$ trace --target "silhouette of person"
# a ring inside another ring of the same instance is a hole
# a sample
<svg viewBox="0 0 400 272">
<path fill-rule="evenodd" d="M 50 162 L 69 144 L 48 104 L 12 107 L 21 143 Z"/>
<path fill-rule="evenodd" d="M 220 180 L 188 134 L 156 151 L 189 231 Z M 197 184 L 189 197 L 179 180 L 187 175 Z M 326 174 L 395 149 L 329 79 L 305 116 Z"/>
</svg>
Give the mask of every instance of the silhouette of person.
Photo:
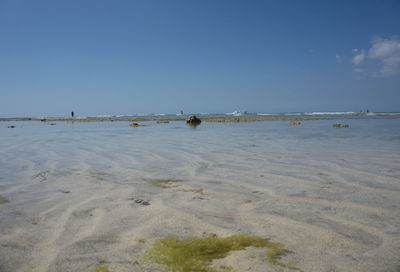
<svg viewBox="0 0 400 272">
<path fill-rule="evenodd" d="M 71 115 L 73 119 L 74 117 L 74 112 L 72 110 Z"/>
</svg>

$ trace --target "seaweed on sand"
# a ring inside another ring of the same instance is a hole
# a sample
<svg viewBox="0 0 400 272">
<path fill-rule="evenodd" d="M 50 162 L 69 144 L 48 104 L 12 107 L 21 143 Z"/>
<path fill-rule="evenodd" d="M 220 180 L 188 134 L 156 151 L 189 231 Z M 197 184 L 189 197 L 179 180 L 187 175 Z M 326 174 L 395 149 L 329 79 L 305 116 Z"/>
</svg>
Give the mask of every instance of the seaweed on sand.
<svg viewBox="0 0 400 272">
<path fill-rule="evenodd" d="M 8 199 L 4 197 L 1 195 L 0 196 L 0 204 L 8 202 Z"/>
<path fill-rule="evenodd" d="M 160 178 L 143 178 L 144 181 L 153 186 L 159 187 L 162 188 L 170 188 L 177 187 L 180 186 L 173 183 L 182 182 L 185 180 L 178 179 Z"/>
<path fill-rule="evenodd" d="M 203 195 L 204 193 L 202 188 L 194 189 L 196 188 L 191 189 L 187 189 L 183 188 L 185 189 L 179 189 L 178 191 L 186 192 L 190 192 L 197 193 Z"/>
<path fill-rule="evenodd" d="M 243 234 L 222 238 L 215 236 L 201 237 L 191 237 L 183 239 L 173 236 L 169 236 L 155 240 L 153 246 L 145 252 L 144 261 L 156 263 L 163 265 L 168 271 L 177 272 L 188 272 L 192 271 L 213 272 L 219 272 L 215 268 L 211 267 L 211 262 L 215 259 L 221 259 L 227 257 L 231 251 L 243 250 L 247 247 L 265 247 L 267 260 L 274 265 L 287 266 L 279 260 L 280 256 L 284 254 L 283 247 L 283 243 L 271 242 L 271 240 L 260 237 Z M 232 271 L 233 267 L 227 267 L 226 271 Z"/>
<path fill-rule="evenodd" d="M 96 170 L 89 172 L 89 177 L 91 177 L 101 181 L 105 179 L 107 177 L 112 176 L 108 173 L 103 171 Z"/>
<path fill-rule="evenodd" d="M 93 272 L 112 272 L 109 270 L 109 266 L 107 265 L 103 265 L 105 266 L 99 266 L 94 269 Z"/>
</svg>

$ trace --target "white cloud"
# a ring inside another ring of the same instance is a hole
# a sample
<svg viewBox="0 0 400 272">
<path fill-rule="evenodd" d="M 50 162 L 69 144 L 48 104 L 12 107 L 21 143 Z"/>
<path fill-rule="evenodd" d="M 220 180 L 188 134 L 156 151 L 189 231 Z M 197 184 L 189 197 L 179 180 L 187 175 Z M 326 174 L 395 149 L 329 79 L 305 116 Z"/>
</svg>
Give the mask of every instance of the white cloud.
<svg viewBox="0 0 400 272">
<path fill-rule="evenodd" d="M 338 54 L 336 54 L 336 59 L 338 63 L 341 63 L 342 61 L 342 59 L 340 55 Z"/>
<path fill-rule="evenodd" d="M 367 55 L 365 49 L 358 49 L 356 48 L 351 51 L 356 55 L 353 57 L 352 62 L 355 66 L 359 66 L 364 63 L 363 69 L 359 68 L 355 68 L 354 71 L 356 73 L 362 73 L 369 74 L 376 77 L 387 77 L 392 76 L 396 74 L 400 71 L 400 41 L 395 36 L 389 39 L 385 39 L 378 37 L 374 37 L 371 42 L 371 48 L 369 48 Z M 367 71 L 373 67 L 373 62 L 378 63 L 379 67 L 379 71 Z M 370 60 L 369 62 L 366 60 Z"/>
<path fill-rule="evenodd" d="M 354 57 L 352 60 L 352 61 L 355 65 L 359 65 L 365 58 L 366 57 L 365 50 L 362 49 L 360 53 L 355 56 Z M 359 50 L 355 51 L 355 52 L 359 52 L 357 51 Z"/>
<path fill-rule="evenodd" d="M 394 75 L 400 70 L 400 41 L 394 37 L 391 39 L 383 39 L 379 37 L 375 37 L 372 41 L 372 46 L 369 50 L 368 58 L 375 59 L 381 62 L 381 67 L 378 73 L 374 73 L 375 76 L 386 77 Z"/>
</svg>

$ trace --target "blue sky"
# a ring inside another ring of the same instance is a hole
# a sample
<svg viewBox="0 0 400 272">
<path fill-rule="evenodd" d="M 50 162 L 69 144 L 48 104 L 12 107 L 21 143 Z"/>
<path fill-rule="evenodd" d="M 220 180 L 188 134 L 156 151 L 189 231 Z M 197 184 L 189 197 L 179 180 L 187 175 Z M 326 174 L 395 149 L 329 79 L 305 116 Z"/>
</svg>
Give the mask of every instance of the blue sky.
<svg viewBox="0 0 400 272">
<path fill-rule="evenodd" d="M 175 113 L 182 109 L 188 113 L 247 111 L 251 112 L 340 111 L 357 111 L 368 108 L 373 111 L 400 111 L 400 1 L 277 1 L 193 0 L 169 1 L 165 0 L 121 1 L 39 1 L 0 0 L 0 117 L 33 116 L 67 116 L 73 109 L 78 116 L 102 114 Z"/>
</svg>

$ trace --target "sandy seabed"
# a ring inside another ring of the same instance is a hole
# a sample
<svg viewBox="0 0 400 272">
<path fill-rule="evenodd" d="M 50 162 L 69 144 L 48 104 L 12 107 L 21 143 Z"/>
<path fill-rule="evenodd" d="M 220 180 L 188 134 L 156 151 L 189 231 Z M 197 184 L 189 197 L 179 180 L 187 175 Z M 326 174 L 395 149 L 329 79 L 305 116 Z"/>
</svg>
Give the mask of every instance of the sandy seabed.
<svg viewBox="0 0 400 272">
<path fill-rule="evenodd" d="M 239 271 L 400 271 L 400 149 L 398 129 L 386 131 L 383 138 L 371 132 L 367 138 L 357 138 L 371 124 L 353 121 L 349 130 L 333 129 L 330 121 L 309 121 L 299 127 L 291 127 L 285 122 L 258 124 L 203 124 L 195 130 L 173 123 L 131 129 L 127 124 L 90 124 L 46 126 L 40 123 L 18 125 L 14 130 L 1 128 L 1 153 L 0 194 L 7 200 L 0 204 L 0 271 L 93 271 L 96 267 L 108 265 L 110 271 L 164 271 L 161 265 L 143 262 L 143 256 L 155 239 L 173 235 L 181 237 L 216 235 L 222 237 L 238 234 L 256 235 L 284 245 L 285 253 L 280 259 L 287 267 L 271 264 L 266 259 L 264 249 L 251 247 L 214 262 L 214 267 L 230 266 Z M 157 186 L 157 179 L 172 179 L 166 186 Z"/>
</svg>

